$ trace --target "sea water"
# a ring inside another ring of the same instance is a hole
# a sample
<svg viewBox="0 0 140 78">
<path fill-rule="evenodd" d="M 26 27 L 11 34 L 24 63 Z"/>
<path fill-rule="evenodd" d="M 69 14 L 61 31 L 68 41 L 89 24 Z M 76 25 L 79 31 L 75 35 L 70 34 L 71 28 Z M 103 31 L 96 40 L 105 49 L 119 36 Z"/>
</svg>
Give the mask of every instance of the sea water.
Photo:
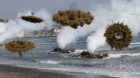
<svg viewBox="0 0 140 78">
<path fill-rule="evenodd" d="M 56 37 L 32 37 L 28 38 L 21 38 L 25 40 L 30 40 L 34 42 L 36 44 L 36 48 L 28 52 L 23 54 L 23 57 L 19 57 L 16 53 L 9 52 L 2 48 L 1 46 L 0 53 L 0 64 L 15 66 L 27 68 L 35 68 L 45 70 L 57 70 L 71 72 L 82 72 L 90 74 L 98 74 L 111 76 L 115 77 L 128 78 L 139 78 L 140 76 L 140 44 L 136 43 L 131 43 L 131 46 L 127 49 L 122 51 L 112 50 L 105 50 L 109 52 L 109 57 L 102 59 L 91 59 L 76 57 L 71 57 L 66 54 L 64 54 L 50 53 L 52 52 L 54 48 L 58 47 L 57 43 L 56 42 Z M 67 47 L 65 48 L 70 49 L 78 49 L 76 50 L 86 49 L 86 39 L 79 39 L 77 42 L 73 43 Z"/>
</svg>

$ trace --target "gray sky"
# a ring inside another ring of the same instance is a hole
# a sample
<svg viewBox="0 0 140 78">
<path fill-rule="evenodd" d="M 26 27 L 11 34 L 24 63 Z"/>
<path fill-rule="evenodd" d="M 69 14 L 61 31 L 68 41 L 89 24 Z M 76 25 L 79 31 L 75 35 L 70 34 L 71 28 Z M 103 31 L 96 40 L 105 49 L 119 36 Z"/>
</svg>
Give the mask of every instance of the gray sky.
<svg viewBox="0 0 140 78">
<path fill-rule="evenodd" d="M 54 13 L 58 11 L 59 10 L 64 9 L 68 9 L 68 8 L 71 4 L 75 2 L 76 3 L 77 3 L 78 8 L 85 10 L 89 10 L 92 4 L 93 5 L 99 3 L 106 3 L 110 0 L 0 0 L 0 17 L 9 19 L 10 18 L 15 18 L 18 12 L 21 12 L 27 10 L 36 10 L 45 9 L 51 13 Z"/>
</svg>

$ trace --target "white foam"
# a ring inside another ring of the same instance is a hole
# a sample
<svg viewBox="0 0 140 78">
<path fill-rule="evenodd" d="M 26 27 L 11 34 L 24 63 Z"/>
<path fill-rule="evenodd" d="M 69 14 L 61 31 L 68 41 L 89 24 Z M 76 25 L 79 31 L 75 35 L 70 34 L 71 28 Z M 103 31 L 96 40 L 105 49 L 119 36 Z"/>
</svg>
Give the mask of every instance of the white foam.
<svg viewBox="0 0 140 78">
<path fill-rule="evenodd" d="M 53 64 L 60 64 L 62 62 L 60 61 L 48 60 L 44 60 L 40 61 L 40 63 Z"/>
<path fill-rule="evenodd" d="M 118 53 L 114 54 L 116 53 L 112 54 L 114 53 L 110 54 L 112 53 L 108 54 L 108 57 L 104 59 L 116 58 L 127 57 L 131 57 L 140 56 L 140 53 Z"/>
</svg>

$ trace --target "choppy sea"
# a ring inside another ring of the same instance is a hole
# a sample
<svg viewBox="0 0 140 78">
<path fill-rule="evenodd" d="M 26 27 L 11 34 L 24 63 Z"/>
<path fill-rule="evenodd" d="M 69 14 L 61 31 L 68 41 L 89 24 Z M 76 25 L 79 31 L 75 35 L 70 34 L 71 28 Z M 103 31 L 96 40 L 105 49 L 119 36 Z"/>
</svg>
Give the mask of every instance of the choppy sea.
<svg viewBox="0 0 140 78">
<path fill-rule="evenodd" d="M 76 57 L 72 57 L 66 54 L 61 54 L 51 53 L 52 50 L 58 46 L 56 42 L 56 38 L 54 37 L 33 37 L 31 38 L 23 38 L 23 39 L 32 41 L 36 44 L 36 48 L 24 54 L 22 58 L 20 57 L 15 53 L 13 53 L 9 52 L 2 48 L 0 50 L 0 64 L 27 68 L 35 68 L 43 70 L 57 70 L 71 72 L 82 72 L 90 74 L 98 74 L 110 76 L 114 77 L 127 78 L 140 78 L 140 44 L 137 39 L 132 43 L 128 49 L 122 51 L 112 50 L 109 49 L 105 47 L 103 48 L 106 48 L 105 52 L 107 52 L 109 53 L 109 57 L 102 59 L 91 59 Z M 74 43 L 73 43 L 66 48 L 71 49 L 76 49 L 77 52 L 83 50 L 81 49 L 86 49 L 86 40 L 84 39 L 79 39 L 79 40 Z M 103 51 L 102 49 L 101 51 Z"/>
</svg>

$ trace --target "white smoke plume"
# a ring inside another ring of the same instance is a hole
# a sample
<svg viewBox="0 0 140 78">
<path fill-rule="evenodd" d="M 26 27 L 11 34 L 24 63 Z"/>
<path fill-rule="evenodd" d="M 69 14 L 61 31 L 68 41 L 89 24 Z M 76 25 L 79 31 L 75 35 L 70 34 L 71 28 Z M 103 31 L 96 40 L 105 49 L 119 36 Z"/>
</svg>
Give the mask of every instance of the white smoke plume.
<svg viewBox="0 0 140 78">
<path fill-rule="evenodd" d="M 96 49 L 98 49 L 98 47 L 104 46 L 106 38 L 105 40 L 105 37 L 103 35 L 105 31 L 104 28 L 100 28 L 102 29 L 98 29 L 98 31 L 93 34 L 92 35 L 88 37 L 87 42 L 89 42 L 87 45 L 89 52 L 91 52 L 95 50 Z M 104 44 L 103 45 L 103 43 L 104 43 Z"/>
<path fill-rule="evenodd" d="M 2 29 L 3 27 L 3 30 L 1 30 L 0 37 L 0 42 L 4 42 L 5 40 L 10 39 L 23 35 L 22 32 L 23 34 L 22 28 L 18 26 L 16 22 L 11 20 L 9 22 L 5 24 L 3 23 L 1 26 Z"/>
<path fill-rule="evenodd" d="M 68 45 L 75 42 L 76 40 L 89 34 L 93 31 L 94 28 L 90 25 L 91 26 L 86 25 L 88 26 L 84 25 L 86 26 L 80 27 L 80 26 L 76 29 L 73 28 L 68 26 L 66 27 L 64 27 L 62 28 L 57 36 L 57 42 L 60 48 L 63 49 Z"/>
<path fill-rule="evenodd" d="M 36 31 L 42 30 L 46 28 L 49 30 L 53 28 L 52 24 L 51 15 L 44 10 L 40 10 L 42 11 L 34 12 L 34 16 L 36 16 L 42 18 L 44 21 L 40 23 L 33 23 L 25 21 L 19 18 L 22 16 L 32 15 L 32 11 L 22 12 L 24 13 L 19 13 L 17 18 L 14 20 L 10 20 L 9 22 L 5 23 L 0 23 L 0 29 L 1 27 L 0 32 L 0 43 L 2 43 L 9 39 L 15 38 L 18 37 L 23 37 L 25 33 Z"/>
<path fill-rule="evenodd" d="M 95 17 L 94 25 L 97 29 L 92 35 L 88 37 L 87 42 L 87 47 L 90 52 L 93 52 L 98 48 L 106 44 L 106 40 L 104 36 L 105 31 L 108 25 L 109 25 L 116 22 L 123 22 L 123 23 L 128 25 L 132 32 L 133 37 L 137 36 L 140 32 L 140 7 L 139 9 L 140 5 L 140 1 L 138 0 L 110 0 L 110 5 L 100 5 L 96 7 L 96 8 L 92 10 L 92 14 L 93 12 Z"/>
<path fill-rule="evenodd" d="M 30 11 L 26 11 L 22 13 L 19 13 L 16 20 L 17 20 L 18 23 L 23 26 L 24 29 L 27 30 L 32 31 L 41 30 L 45 28 L 47 28 L 47 30 L 51 30 L 53 27 L 52 22 L 52 18 L 50 14 L 44 10 L 41 10 L 36 12 Z M 32 15 L 43 19 L 44 21 L 40 23 L 33 23 L 26 21 L 25 21 L 19 18 L 22 16 L 28 16 Z"/>
</svg>

